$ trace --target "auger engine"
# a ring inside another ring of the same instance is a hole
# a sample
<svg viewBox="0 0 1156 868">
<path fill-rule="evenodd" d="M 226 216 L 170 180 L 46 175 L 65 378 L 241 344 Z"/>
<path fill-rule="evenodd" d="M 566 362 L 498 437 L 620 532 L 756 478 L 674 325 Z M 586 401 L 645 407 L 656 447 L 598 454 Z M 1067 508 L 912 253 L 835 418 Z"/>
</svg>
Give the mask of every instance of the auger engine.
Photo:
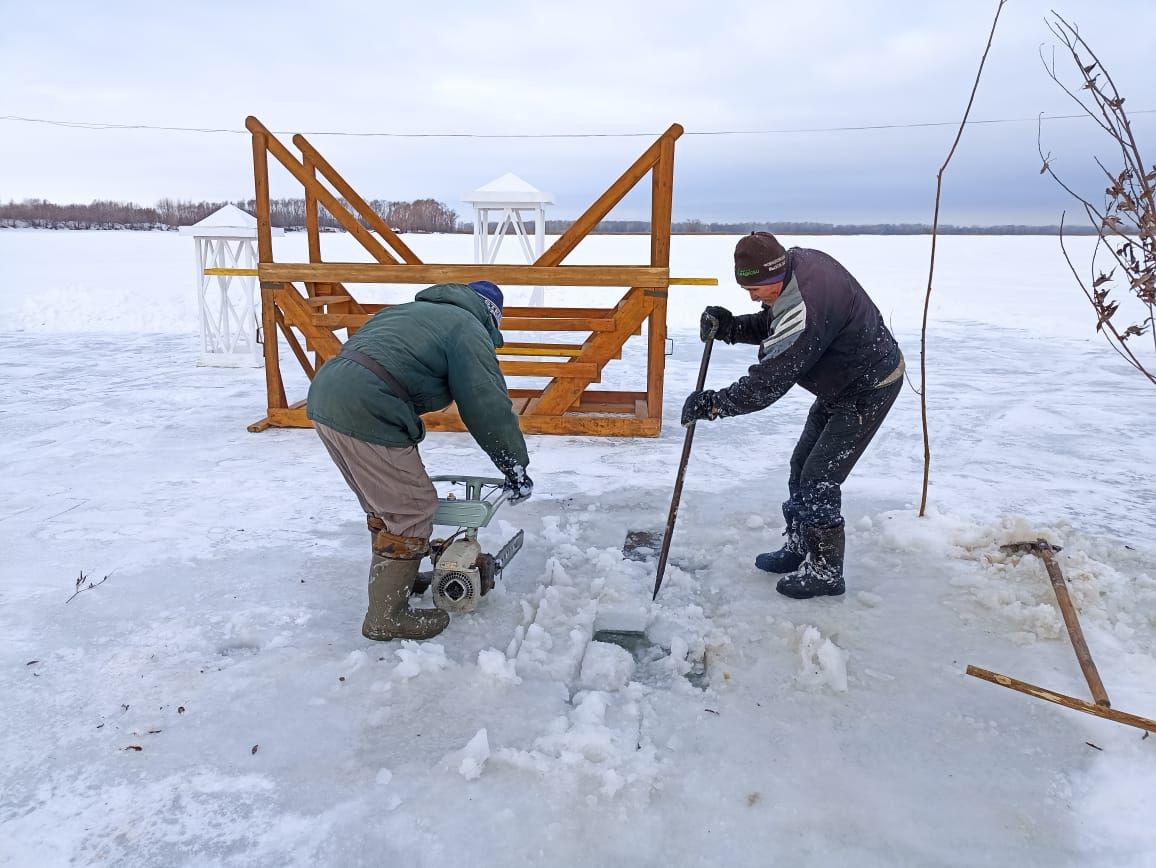
<svg viewBox="0 0 1156 868">
<path fill-rule="evenodd" d="M 487 525 L 507 496 L 503 488 L 505 480 L 479 477 L 435 476 L 432 481 L 466 485 L 465 498 L 459 498 L 452 491 L 446 498 L 440 498 L 434 524 L 457 526 L 458 531 L 444 541 L 431 541 L 434 569 L 429 581 L 433 604 L 438 608 L 451 613 L 468 613 L 476 609 L 482 597 L 494 588 L 496 576 L 503 570 L 522 547 L 525 532 L 519 530 L 495 556 L 482 552 L 477 536 L 478 529 Z M 424 582 L 414 588 L 417 593 L 424 591 Z"/>
</svg>

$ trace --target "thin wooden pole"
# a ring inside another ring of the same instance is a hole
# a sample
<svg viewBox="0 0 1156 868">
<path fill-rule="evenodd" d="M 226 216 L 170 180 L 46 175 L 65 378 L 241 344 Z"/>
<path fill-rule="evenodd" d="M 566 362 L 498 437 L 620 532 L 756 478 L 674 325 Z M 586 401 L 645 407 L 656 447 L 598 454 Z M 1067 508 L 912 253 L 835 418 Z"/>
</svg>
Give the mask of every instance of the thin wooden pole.
<svg viewBox="0 0 1156 868">
<path fill-rule="evenodd" d="M 1069 594 L 1066 582 L 1055 559 L 1053 551 L 1047 540 L 1039 538 L 1036 547 L 1045 565 L 1073 646 L 1077 659 L 1097 705 L 1107 708 L 1111 705 L 1107 692 L 1092 658 L 1090 650 L 1084 637 L 1076 611 Z"/>
<path fill-rule="evenodd" d="M 965 669 L 968 675 L 1082 712 L 1148 731 L 1156 733 L 1156 721 L 1092 703 L 1052 691 L 997 673 L 970 665 Z"/>
</svg>

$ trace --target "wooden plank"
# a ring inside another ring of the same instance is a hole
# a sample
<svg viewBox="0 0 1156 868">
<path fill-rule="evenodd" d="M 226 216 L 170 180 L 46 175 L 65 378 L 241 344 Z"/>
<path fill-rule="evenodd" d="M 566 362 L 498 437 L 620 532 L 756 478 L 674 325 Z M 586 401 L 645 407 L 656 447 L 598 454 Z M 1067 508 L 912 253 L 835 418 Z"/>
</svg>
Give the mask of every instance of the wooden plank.
<svg viewBox="0 0 1156 868">
<path fill-rule="evenodd" d="M 503 331 L 566 331 L 609 332 L 615 329 L 613 320 L 596 318 L 554 319 L 513 319 L 503 318 Z M 317 326 L 328 329 L 334 329 L 363 326 L 369 318 L 364 314 L 334 314 L 312 313 L 311 320 Z"/>
<path fill-rule="evenodd" d="M 595 389 L 590 389 L 582 393 L 579 400 L 588 400 L 597 403 L 601 402 L 613 404 L 632 404 L 637 400 L 646 398 L 645 393 L 634 391 L 622 391 Z M 527 397 L 531 398 L 540 396 L 542 390 L 521 388 L 516 387 L 508 390 L 511 397 Z"/>
<path fill-rule="evenodd" d="M 282 314 L 278 309 L 276 313 L 276 320 L 287 343 L 310 380 L 315 376 L 316 371 L 291 329 L 286 323 Z"/>
<path fill-rule="evenodd" d="M 613 355 L 620 352 L 629 335 L 637 329 L 650 308 L 651 299 L 646 298 L 642 288 L 637 287 L 630 290 L 618 304 L 613 320 L 614 327 L 612 331 L 595 332 L 584 344 L 583 352 L 576 360 L 594 362 L 601 369 Z M 558 378 L 544 389 L 542 397 L 534 412 L 539 415 L 560 415 L 574 405 L 587 384 L 578 380 Z"/>
<path fill-rule="evenodd" d="M 212 267 L 210 268 L 205 268 L 203 272 L 206 276 L 228 276 L 251 277 L 257 277 L 258 273 L 257 269 L 243 268 L 224 268 Z"/>
<path fill-rule="evenodd" d="M 263 287 L 261 288 L 262 308 L 262 332 L 267 398 L 267 409 L 271 414 L 275 408 L 283 408 L 288 405 L 282 377 L 279 366 L 277 312 L 274 296 L 275 290 L 270 287 Z"/>
<path fill-rule="evenodd" d="M 517 417 L 520 427 L 524 434 L 535 434 L 632 437 L 656 437 L 660 432 L 660 427 L 654 419 L 638 419 L 632 415 L 622 414 L 568 414 L 562 417 L 535 415 L 532 407 Z M 442 432 L 447 431 L 461 432 L 466 430 L 458 414 L 446 411 L 435 414 L 426 414 L 423 418 L 428 431 Z"/>
<path fill-rule="evenodd" d="M 302 135 L 298 134 L 291 139 L 307 159 L 312 161 L 341 196 L 354 207 L 355 211 L 388 243 L 403 261 L 409 264 L 420 264 L 421 260 L 393 231 L 379 214 L 372 209 L 369 205 L 320 153 Z"/>
<path fill-rule="evenodd" d="M 571 377 L 583 380 L 587 382 L 597 382 L 600 374 L 598 366 L 593 364 L 578 361 L 556 362 L 534 361 L 500 360 L 499 364 L 502 371 L 506 376 L 559 377 Z"/>
<path fill-rule="evenodd" d="M 968 664 L 966 671 L 968 675 L 1079 711 L 1095 716 L 1156 733 L 1156 720 L 1149 719 L 1059 693 L 997 673 Z"/>
<path fill-rule="evenodd" d="M 252 147 L 254 171 L 254 184 L 257 226 L 258 261 L 272 261 L 271 229 L 269 194 L 268 157 L 267 147 L 268 137 L 264 131 L 253 130 Z"/>
<path fill-rule="evenodd" d="M 660 267 L 669 267 L 673 185 L 674 139 L 664 135 L 658 142 L 658 159 L 652 171 L 652 203 L 650 265 Z"/>
<path fill-rule="evenodd" d="M 579 355 L 581 350 L 580 345 L 562 345 L 552 346 L 548 344 L 515 344 L 507 343 L 496 351 L 497 356 L 517 356 L 573 358 Z"/>
<path fill-rule="evenodd" d="M 684 131 L 680 125 L 674 124 L 639 157 L 563 234 L 535 261 L 534 265 L 556 266 L 564 260 L 580 242 L 638 182 L 655 164 L 659 158 L 663 141 L 677 139 Z"/>
<path fill-rule="evenodd" d="M 276 263 L 262 258 L 258 266 L 259 277 L 263 280 L 286 282 L 401 283 L 429 285 L 443 283 L 467 283 L 474 280 L 487 279 L 499 285 L 534 285 L 600 287 L 629 287 L 640 286 L 664 288 L 668 285 L 669 269 L 645 266 L 591 265 L 544 267 L 525 265 L 481 265 L 459 264 L 391 265 L 379 263 L 339 262 L 327 263 Z"/>
<path fill-rule="evenodd" d="M 674 138 L 664 138 L 660 146 L 660 158 L 652 174 L 651 266 L 669 267 L 673 186 Z M 667 326 L 667 299 L 664 295 L 650 297 L 651 306 L 648 321 L 647 374 L 648 411 L 651 418 L 661 419 L 662 414 Z"/>
<path fill-rule="evenodd" d="M 315 322 L 317 315 L 312 314 L 301 295 L 293 288 L 275 290 L 274 295 L 276 302 L 284 313 L 286 322 L 300 330 L 305 337 L 310 348 L 326 359 L 337 354 L 341 348 L 341 342 L 332 332 L 317 326 Z"/>
<path fill-rule="evenodd" d="M 347 303 L 352 299 L 348 294 L 338 295 L 331 294 L 329 295 L 316 295 L 304 300 L 312 308 L 318 308 L 330 305 Z"/>
<path fill-rule="evenodd" d="M 310 185 L 305 185 L 304 192 L 305 213 L 309 261 L 315 263 L 321 262 L 318 203 L 317 198 Z M 316 167 L 308 154 L 304 154 L 303 167 L 309 178 L 316 181 Z"/>
<path fill-rule="evenodd" d="M 302 405 L 289 408 L 271 410 L 268 417 L 270 425 L 278 427 L 312 428 L 312 423 L 308 418 L 306 410 Z"/>
<path fill-rule="evenodd" d="M 719 282 L 717 278 L 711 278 L 707 277 L 699 278 L 682 277 L 684 278 L 671 277 L 669 280 L 669 285 L 684 285 L 707 286 L 718 286 Z"/>
<path fill-rule="evenodd" d="M 503 310 L 503 320 L 507 317 L 516 318 L 532 318 L 555 317 L 565 318 L 580 317 L 612 317 L 615 307 L 535 307 L 505 306 Z"/>
<path fill-rule="evenodd" d="M 303 164 L 253 116 L 246 118 L 246 127 L 253 133 L 263 135 L 266 149 L 300 182 L 307 191 L 311 191 L 330 213 L 379 262 L 396 264 L 397 260 L 337 199 L 331 192 L 306 172 Z M 261 262 L 272 262 L 271 248 L 267 258 L 263 251 L 259 258 Z M 326 278 L 318 278 L 316 282 L 325 282 Z M 336 281 L 343 280 L 337 276 Z"/>
</svg>

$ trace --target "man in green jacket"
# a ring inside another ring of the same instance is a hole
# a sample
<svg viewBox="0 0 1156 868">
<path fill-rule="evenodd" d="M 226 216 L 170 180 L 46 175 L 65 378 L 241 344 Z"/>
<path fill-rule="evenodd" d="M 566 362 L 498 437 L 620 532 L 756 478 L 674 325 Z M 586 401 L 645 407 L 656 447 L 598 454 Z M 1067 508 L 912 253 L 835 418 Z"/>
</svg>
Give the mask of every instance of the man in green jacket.
<svg viewBox="0 0 1156 868">
<path fill-rule="evenodd" d="M 471 435 L 506 477 L 510 503 L 519 503 L 531 496 L 533 484 L 526 472 L 529 457 L 494 350 L 504 344 L 499 328 L 504 300 L 500 288 L 487 280 L 468 284 L 439 284 L 418 292 L 414 302 L 389 307 L 374 316 L 316 373 L 308 392 L 307 413 L 330 455 L 363 507 L 372 536 L 373 553 L 369 577 L 369 604 L 361 632 L 371 640 L 424 639 L 437 635 L 449 624 L 449 614 L 437 609 L 410 609 L 409 596 L 423 556 L 428 553 L 438 495 L 416 448 L 426 434 L 421 414 L 441 410 L 453 402 Z"/>
</svg>

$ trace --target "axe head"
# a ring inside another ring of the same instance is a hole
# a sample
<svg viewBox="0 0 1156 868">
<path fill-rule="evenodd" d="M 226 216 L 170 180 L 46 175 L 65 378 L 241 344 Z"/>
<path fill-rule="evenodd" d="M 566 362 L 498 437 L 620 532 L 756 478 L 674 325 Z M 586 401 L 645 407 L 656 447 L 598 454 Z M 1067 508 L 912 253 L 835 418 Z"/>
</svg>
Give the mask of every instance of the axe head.
<svg viewBox="0 0 1156 868">
<path fill-rule="evenodd" d="M 1052 545 L 1045 539 L 1032 540 L 1034 541 L 1021 541 L 1005 544 L 999 546 L 1000 550 L 1009 553 L 1036 553 L 1048 549 L 1055 552 L 1062 551 L 1062 547 Z"/>
</svg>

